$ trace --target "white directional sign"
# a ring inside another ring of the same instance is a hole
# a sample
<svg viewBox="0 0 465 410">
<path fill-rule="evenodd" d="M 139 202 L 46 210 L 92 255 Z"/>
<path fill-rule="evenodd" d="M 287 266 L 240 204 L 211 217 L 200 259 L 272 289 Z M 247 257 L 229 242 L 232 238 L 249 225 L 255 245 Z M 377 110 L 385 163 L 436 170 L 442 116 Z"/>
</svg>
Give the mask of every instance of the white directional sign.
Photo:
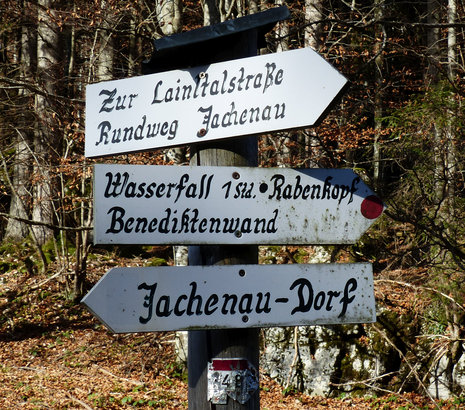
<svg viewBox="0 0 465 410">
<path fill-rule="evenodd" d="M 278 168 L 160 166 L 101 164 L 94 167 L 94 243 L 99 244 L 342 244 L 355 243 L 383 211 L 384 205 L 351 169 L 300 169 Z"/>
<path fill-rule="evenodd" d="M 111 331 L 116 333 L 162 331 L 187 329 L 230 328 L 357 323 L 375 322 L 376 318 L 371 264 L 294 264 L 290 265 L 240 265 L 132 268 L 115 268 L 106 273 L 82 301 Z"/>
<path fill-rule="evenodd" d="M 157 148 L 273 131 L 312 126 L 318 121 L 335 97 L 341 92 L 347 80 L 311 48 L 289 51 L 235 60 L 203 66 L 87 85 L 86 98 L 85 156 L 95 157 Z"/>
</svg>

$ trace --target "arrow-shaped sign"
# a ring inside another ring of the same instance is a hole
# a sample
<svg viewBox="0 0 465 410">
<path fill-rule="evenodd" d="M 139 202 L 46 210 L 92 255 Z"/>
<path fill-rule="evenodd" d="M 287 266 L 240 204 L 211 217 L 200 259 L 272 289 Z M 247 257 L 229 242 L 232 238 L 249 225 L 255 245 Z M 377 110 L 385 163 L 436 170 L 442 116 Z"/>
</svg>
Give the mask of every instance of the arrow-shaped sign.
<svg viewBox="0 0 465 410">
<path fill-rule="evenodd" d="M 284 52 L 258 56 L 209 65 L 87 85 L 86 100 L 86 123 L 85 156 L 94 157 L 131 152 L 245 135 L 312 126 L 320 120 L 331 103 L 342 90 L 347 80 L 311 48 L 306 48 Z"/>
<path fill-rule="evenodd" d="M 128 268 L 115 268 L 106 273 L 82 301 L 111 331 L 116 333 L 162 331 L 188 329 L 260 327 L 374 322 L 376 318 L 371 264 L 293 264 L 289 265 L 240 265 Z"/>
<path fill-rule="evenodd" d="M 347 244 L 356 242 L 383 211 L 384 207 L 381 201 L 351 169 L 304 169 L 236 167 L 199 167 L 101 164 L 94 167 L 94 243 L 99 244 L 333 244 Z"/>
</svg>

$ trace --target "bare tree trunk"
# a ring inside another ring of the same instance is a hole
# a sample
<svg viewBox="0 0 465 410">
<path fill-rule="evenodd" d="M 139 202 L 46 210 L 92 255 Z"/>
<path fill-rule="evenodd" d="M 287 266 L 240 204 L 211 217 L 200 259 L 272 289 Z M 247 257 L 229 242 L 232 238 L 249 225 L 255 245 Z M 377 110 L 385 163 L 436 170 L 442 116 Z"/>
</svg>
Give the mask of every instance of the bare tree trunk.
<svg viewBox="0 0 465 410">
<path fill-rule="evenodd" d="M 104 15 L 101 27 L 99 30 L 100 38 L 98 49 L 98 57 L 96 69 L 96 73 L 98 81 L 108 81 L 113 79 L 114 44 L 111 29 L 111 19 L 108 15 Z M 102 12 L 106 10 L 106 0 L 102 0 L 101 5 Z"/>
<path fill-rule="evenodd" d="M 289 25 L 287 20 L 277 23 L 275 33 L 276 33 L 277 43 L 276 52 L 280 52 L 289 50 Z M 285 4 L 285 0 L 276 0 L 277 5 L 281 6 Z"/>
<path fill-rule="evenodd" d="M 158 0 L 156 4 L 156 12 L 159 25 L 164 35 L 168 36 L 181 31 L 182 27 L 182 4 L 181 0 L 172 0 L 168 1 L 164 0 Z M 171 161 L 176 164 L 187 163 L 187 147 L 177 147 L 166 150 L 165 157 L 168 161 Z M 184 260 L 185 258 L 178 259 L 181 257 L 176 258 L 176 251 L 175 250 L 175 260 Z M 187 250 L 180 252 L 180 255 L 187 254 Z"/>
<path fill-rule="evenodd" d="M 253 14 L 258 12 L 260 11 L 260 7 L 259 2 L 258 2 L 255 0 L 249 0 L 249 14 Z"/>
<path fill-rule="evenodd" d="M 456 70 L 457 66 L 457 56 L 456 58 L 457 50 L 457 38 L 455 25 L 457 17 L 457 5 L 456 0 L 448 0 L 448 21 L 449 25 L 447 38 L 448 48 L 448 76 L 450 81 L 453 82 L 455 81 Z"/>
<path fill-rule="evenodd" d="M 24 110 L 21 116 L 20 125 L 16 130 L 14 145 L 15 155 L 12 176 L 12 189 L 9 213 L 12 217 L 8 221 L 5 232 L 4 238 L 15 241 L 19 241 L 25 238 L 29 231 L 28 226 L 23 222 L 15 218 L 29 219 L 27 206 L 29 194 L 30 184 L 31 165 L 32 131 L 31 125 L 33 121 L 30 110 L 28 110 L 28 106 L 33 97 L 28 89 L 24 88 L 18 92 L 22 106 Z M 20 71 L 21 80 L 25 80 L 33 78 L 32 74 L 33 56 L 35 49 L 33 45 L 34 34 L 31 29 L 31 25 L 24 22 L 21 29 Z M 23 9 L 27 8 L 23 2 Z"/>
<path fill-rule="evenodd" d="M 433 137 L 435 141 L 434 146 L 435 176 L 436 196 L 442 203 L 442 208 L 440 214 L 447 219 L 451 219 L 451 200 L 454 196 L 455 184 L 454 180 L 456 168 L 455 139 L 452 127 L 452 121 L 456 113 L 452 111 L 454 95 L 451 94 L 448 99 L 448 104 L 446 104 L 442 113 L 443 119 L 434 125 Z M 434 87 L 441 86 L 441 80 L 438 66 L 443 61 L 447 61 L 447 75 L 449 80 L 455 77 L 456 47 L 456 38 L 455 29 L 453 26 L 448 28 L 447 39 L 443 39 L 448 45 L 446 54 L 440 45 L 441 39 L 441 34 L 437 28 L 430 29 L 428 33 L 429 65 L 426 80 L 427 85 L 434 91 Z M 435 0 L 428 1 L 428 22 L 434 25 L 440 22 L 439 16 L 441 9 L 441 3 Z M 456 16 L 456 7 L 455 0 L 449 0 L 448 3 L 447 13 L 448 23 L 454 24 Z"/>
<path fill-rule="evenodd" d="M 277 166 L 284 166 L 288 165 L 291 157 L 291 151 L 290 147 L 292 144 L 292 139 L 289 132 L 287 131 L 267 139 L 269 144 L 275 146 Z M 276 24 L 275 34 L 276 38 L 276 52 L 281 52 L 289 50 L 289 26 L 286 20 Z M 276 5 L 281 6 L 285 4 L 285 0 L 277 0 Z"/>
<path fill-rule="evenodd" d="M 435 86 L 439 81 L 439 66 L 441 57 L 441 53 L 439 45 L 440 41 L 440 33 L 438 28 L 434 27 L 439 21 L 439 15 L 440 5 L 438 1 L 434 0 L 429 0 L 427 4 L 428 12 L 428 23 L 433 26 L 427 33 L 428 51 L 428 62 L 429 62 L 425 80 L 427 86 Z M 439 197 L 444 189 L 443 184 L 437 184 L 442 178 L 444 164 L 441 157 L 442 145 L 441 141 L 442 137 L 440 128 L 434 126 L 433 133 L 433 137 L 435 141 L 434 146 L 435 174 L 434 178 L 436 183 L 436 193 Z"/>
<path fill-rule="evenodd" d="M 376 57 L 375 58 L 375 86 L 374 109 L 374 128 L 373 155 L 373 176 L 374 186 L 375 190 L 379 187 L 379 183 L 381 170 L 381 155 L 380 140 L 383 126 L 382 125 L 382 119 L 384 111 L 383 85 L 384 67 L 384 58 L 383 54 L 385 38 L 385 30 L 382 24 L 379 24 L 376 33 L 377 42 L 375 46 Z M 384 0 L 376 0 L 375 5 L 375 19 L 381 21 L 384 17 Z"/>
<path fill-rule="evenodd" d="M 322 0 L 305 0 L 305 20 L 306 26 L 304 31 L 305 41 L 305 46 L 310 47 L 317 51 L 318 51 L 321 45 L 321 32 L 322 26 L 321 21 L 323 17 L 323 9 Z"/>
<path fill-rule="evenodd" d="M 446 150 L 444 154 L 444 166 L 445 176 L 447 181 L 445 213 L 445 217 L 448 227 L 457 219 L 455 207 L 456 186 L 458 186 L 459 165 L 457 160 L 456 143 L 457 138 L 453 124 L 456 114 L 455 95 L 451 93 L 449 100 L 447 115 L 447 121 L 444 127 Z M 449 388 L 453 394 L 460 394 L 461 388 L 453 376 L 454 367 L 464 353 L 464 350 L 462 342 L 465 331 L 463 327 L 465 313 L 454 304 L 447 308 L 446 306 L 446 314 L 451 334 L 451 343 L 448 354 L 448 365 L 446 369 L 447 374 L 450 384 Z M 448 20 L 449 26 L 447 36 L 447 74 L 448 78 L 451 83 L 455 82 L 457 63 L 457 38 L 455 25 L 457 17 L 457 7 L 456 0 L 448 0 Z M 463 281 L 460 281 L 457 291 L 458 295 L 463 294 Z M 447 228 L 448 234 L 453 235 L 450 228 Z"/>
<path fill-rule="evenodd" d="M 37 77 L 44 94 L 37 94 L 35 101 L 35 110 L 37 118 L 37 123 L 34 138 L 34 166 L 33 209 L 32 216 L 34 220 L 51 224 L 53 220 L 54 211 L 52 201 L 53 181 L 51 170 L 51 163 L 57 141 L 54 141 L 55 128 L 54 113 L 50 100 L 56 93 L 57 89 L 56 79 L 59 60 L 58 55 L 59 44 L 58 30 L 54 16 L 55 11 L 52 7 L 55 3 L 51 0 L 38 0 Z M 34 231 L 39 244 L 43 244 L 53 237 L 52 229 L 45 226 L 34 226 Z"/>
<path fill-rule="evenodd" d="M 428 48 L 427 52 L 428 60 L 428 67 L 425 80 L 427 85 L 430 84 L 435 84 L 438 80 L 439 67 L 440 63 L 439 59 L 440 53 L 440 49 L 439 45 L 440 41 L 440 37 L 439 28 L 434 26 L 435 24 L 439 23 L 439 19 L 438 15 L 440 7 L 440 4 L 438 0 L 428 0 L 427 5 L 427 23 L 433 26 L 427 31 L 427 42 Z"/>
<path fill-rule="evenodd" d="M 323 7 L 322 0 L 305 0 L 305 18 L 304 41 L 305 47 L 310 47 L 318 52 L 322 44 L 321 40 L 322 32 Z M 312 147 L 318 147 L 320 143 L 317 138 L 315 129 L 311 129 L 306 132 L 302 132 L 298 133 L 297 141 L 298 153 L 299 158 L 310 158 L 309 166 L 316 167 L 320 164 L 318 150 L 312 151 Z"/>
<path fill-rule="evenodd" d="M 136 24 L 134 16 L 130 16 L 130 25 L 129 44 L 128 67 L 128 73 L 129 77 L 136 75 L 136 59 L 138 44 L 138 40 L 136 36 Z"/>
<path fill-rule="evenodd" d="M 182 27 L 182 4 L 181 0 L 157 0 L 156 5 L 156 9 L 157 19 L 164 35 L 171 35 L 175 33 L 179 32 Z"/>
<path fill-rule="evenodd" d="M 168 1 L 164 0 L 158 0 L 156 4 L 156 12 L 159 25 L 164 35 L 169 36 L 182 30 L 182 2 L 179 0 L 172 0 Z M 167 149 L 164 154 L 166 159 L 174 164 L 179 165 L 187 162 L 187 146 Z M 186 266 L 188 263 L 188 250 L 187 246 L 173 246 L 174 262 L 176 266 Z"/>
<path fill-rule="evenodd" d="M 447 214 L 450 219 L 454 218 L 453 209 L 453 201 L 455 196 L 456 178 L 458 167 L 457 163 L 456 144 L 456 138 L 453 124 L 453 120 L 456 116 L 453 91 L 450 91 L 448 109 L 446 113 L 447 119 L 446 125 L 444 128 L 446 148 L 444 159 L 445 164 L 444 168 L 448 186 L 446 191 L 449 199 Z M 456 54 L 457 44 L 456 29 L 454 25 L 456 22 L 456 12 L 457 14 L 456 0 L 448 0 L 448 22 L 450 25 L 447 36 L 447 74 L 449 81 L 454 82 L 456 74 Z"/>
<path fill-rule="evenodd" d="M 218 0 L 203 0 L 202 4 L 203 8 L 204 24 L 204 26 L 207 26 L 219 23 L 221 20 L 221 18 L 218 4 Z"/>
<path fill-rule="evenodd" d="M 436 200 L 438 207 L 437 218 L 442 219 L 445 227 L 445 235 L 449 236 L 454 235 L 452 229 L 457 220 L 455 205 L 456 187 L 458 183 L 459 167 L 456 143 L 457 138 L 454 123 L 457 113 L 457 107 L 456 103 L 459 99 L 451 89 L 446 97 L 437 122 L 434 126 L 433 132 L 434 146 L 433 151 L 435 171 L 434 178 Z M 457 7 L 456 0 L 447 0 L 447 21 L 449 25 L 447 32 L 447 38 L 441 38 L 441 32 L 436 28 L 431 28 L 428 33 L 429 66 L 426 78 L 426 82 L 434 92 L 435 87 L 440 87 L 441 92 L 448 90 L 448 82 L 455 83 L 457 63 L 457 39 L 455 26 L 457 15 Z M 463 347 L 460 341 L 464 336 L 463 321 L 465 316 L 462 310 L 458 308 L 456 304 L 444 304 L 445 311 L 448 324 L 450 342 L 446 354 L 446 365 L 443 375 L 448 384 L 448 389 L 453 393 L 457 393 L 457 386 L 454 377 L 454 367 L 463 354 Z M 443 249 L 440 256 L 444 262 L 439 277 L 440 283 L 453 298 L 460 298 L 463 294 L 463 280 L 454 279 L 455 270 L 448 267 L 454 266 L 455 262 L 447 249 Z M 441 2 L 434 0 L 429 0 L 428 5 L 428 23 L 440 23 Z M 441 79 L 439 69 L 441 62 L 446 62 L 446 78 Z M 447 43 L 446 52 L 440 45 L 441 40 Z M 446 85 L 443 89 L 442 79 Z"/>
</svg>

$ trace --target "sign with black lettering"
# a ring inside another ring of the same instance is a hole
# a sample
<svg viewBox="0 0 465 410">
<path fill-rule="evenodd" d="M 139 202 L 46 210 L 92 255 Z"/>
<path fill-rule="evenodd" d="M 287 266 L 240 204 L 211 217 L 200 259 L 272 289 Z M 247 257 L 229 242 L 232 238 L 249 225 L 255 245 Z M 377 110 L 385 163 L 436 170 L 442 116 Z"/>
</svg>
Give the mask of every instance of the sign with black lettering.
<svg viewBox="0 0 465 410">
<path fill-rule="evenodd" d="M 87 85 L 86 92 L 85 156 L 92 157 L 110 155 L 199 142 L 230 137 L 312 126 L 319 121 L 330 104 L 343 88 L 348 81 L 311 48 L 295 50 L 235 60 L 203 66 Z"/>
<path fill-rule="evenodd" d="M 354 264 L 301 264 L 279 265 L 232 265 L 210 266 L 115 268 L 106 273 L 85 297 L 82 302 L 112 331 L 117 333 L 204 329 L 209 328 L 232 328 L 360 323 L 374 322 L 376 318 L 371 264 L 358 263 Z"/>
<path fill-rule="evenodd" d="M 101 164 L 94 167 L 94 243 L 100 244 L 348 244 L 356 242 L 385 209 L 383 203 L 351 169 L 292 169 L 286 168 L 170 166 Z"/>
</svg>

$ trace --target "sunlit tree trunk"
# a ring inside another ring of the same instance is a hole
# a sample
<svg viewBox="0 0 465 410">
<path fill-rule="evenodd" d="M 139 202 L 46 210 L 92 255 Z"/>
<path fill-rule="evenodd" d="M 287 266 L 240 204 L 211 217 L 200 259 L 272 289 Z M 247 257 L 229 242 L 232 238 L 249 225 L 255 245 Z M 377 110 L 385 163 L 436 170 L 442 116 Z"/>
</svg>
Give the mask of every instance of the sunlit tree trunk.
<svg viewBox="0 0 465 410">
<path fill-rule="evenodd" d="M 182 0 L 158 0 L 156 4 L 156 11 L 158 24 L 162 31 L 164 36 L 168 36 L 181 31 L 182 27 Z M 179 164 L 187 162 L 186 154 L 187 152 L 187 147 L 178 147 L 176 148 L 168 149 L 165 155 L 168 160 L 174 162 L 175 164 Z"/>
<path fill-rule="evenodd" d="M 450 219 L 453 213 L 452 200 L 455 194 L 455 176 L 457 167 L 454 141 L 455 137 L 452 123 L 456 114 L 454 110 L 455 105 L 454 101 L 455 95 L 453 90 L 448 91 L 447 80 L 453 81 L 455 76 L 456 52 L 456 32 L 453 26 L 456 18 L 456 0 L 448 0 L 447 17 L 449 25 L 446 38 L 442 37 L 439 29 L 434 26 L 440 22 L 441 8 L 441 2 L 430 0 L 428 4 L 428 22 L 433 26 L 428 33 L 429 63 L 426 79 L 427 90 L 434 93 L 437 88 L 445 88 L 444 96 L 446 104 L 442 107 L 438 107 L 438 117 L 433 129 L 434 146 L 435 176 L 436 198 L 441 204 L 440 216 Z M 444 62 L 446 76 L 441 76 L 440 67 Z M 447 43 L 447 50 L 440 46 Z"/>
<path fill-rule="evenodd" d="M 179 0 L 172 0 L 168 1 L 164 0 L 158 0 L 156 5 L 157 17 L 159 25 L 164 35 L 169 36 L 182 30 L 182 2 Z M 187 162 L 187 147 L 177 147 L 166 150 L 165 157 L 175 165 L 179 165 Z M 175 265 L 180 266 L 186 266 L 188 263 L 188 250 L 187 246 L 173 246 L 173 252 Z"/>
<path fill-rule="evenodd" d="M 221 18 L 219 9 L 218 0 L 205 0 L 202 2 L 203 10 L 203 14 L 204 18 L 203 22 L 204 26 L 207 26 L 221 22 Z"/>
<path fill-rule="evenodd" d="M 277 41 L 277 52 L 280 52 L 289 50 L 289 25 L 287 20 L 277 23 L 276 26 L 275 33 Z M 276 0 L 276 4 L 280 6 L 285 5 L 285 0 Z"/>
<path fill-rule="evenodd" d="M 102 17 L 104 18 L 98 31 L 99 35 L 98 52 L 96 66 L 96 73 L 98 81 L 107 81 L 113 79 L 114 43 L 111 28 L 111 16 L 107 14 Z M 102 0 L 101 4 L 101 8 L 104 13 L 107 6 L 107 0 Z"/>
<path fill-rule="evenodd" d="M 304 41 L 305 47 L 309 47 L 318 52 L 322 44 L 322 26 L 321 22 L 323 18 L 323 7 L 322 0 L 305 0 L 305 18 Z M 318 147 L 320 144 L 317 138 L 315 129 L 311 129 L 306 132 L 299 133 L 298 138 L 298 146 L 299 150 L 298 154 L 300 159 L 304 159 L 307 165 L 313 167 L 318 167 L 320 162 L 319 157 L 320 155 L 317 149 L 312 150 L 312 147 Z"/>
<path fill-rule="evenodd" d="M 248 1 L 249 7 L 249 14 L 253 14 L 259 12 L 260 10 L 260 5 L 258 1 L 254 0 L 250 0 Z"/>
<path fill-rule="evenodd" d="M 291 147 L 293 144 L 291 133 L 286 131 L 267 139 L 268 144 L 273 145 L 276 152 L 276 160 L 278 166 L 288 166 L 291 158 Z M 276 24 L 275 34 L 276 38 L 276 52 L 289 51 L 289 26 L 286 20 Z M 275 5 L 280 6 L 285 4 L 285 0 L 277 0 Z"/>
<path fill-rule="evenodd" d="M 52 158 L 56 153 L 56 145 L 58 141 L 55 141 L 56 125 L 56 114 L 53 109 L 51 102 L 57 91 L 58 66 L 59 62 L 58 54 L 59 32 L 54 15 L 55 11 L 52 7 L 56 4 L 51 0 L 38 0 L 37 52 L 37 78 L 41 92 L 36 94 L 35 104 L 36 122 L 36 128 L 34 136 L 34 160 L 33 183 L 33 209 L 32 216 L 33 220 L 48 224 L 52 224 L 54 217 L 54 212 L 52 199 L 53 195 L 53 179 L 51 170 Z M 40 245 L 46 242 L 52 237 L 53 232 L 48 226 L 36 225 L 33 230 Z"/>
<path fill-rule="evenodd" d="M 323 17 L 323 7 L 322 0 L 305 0 L 305 20 L 306 26 L 304 30 L 305 42 L 305 46 L 310 47 L 317 51 L 318 51 L 321 45 L 321 32 L 322 26 L 321 22 Z"/>
<path fill-rule="evenodd" d="M 156 5 L 156 9 L 157 19 L 162 31 L 165 36 L 173 34 L 180 31 L 182 27 L 182 4 L 181 0 L 157 0 Z"/>
<path fill-rule="evenodd" d="M 374 75 L 375 79 L 374 100 L 374 130 L 373 153 L 373 174 L 374 188 L 378 189 L 381 176 L 381 148 L 380 141 L 383 127 L 382 123 L 384 112 L 383 82 L 384 80 L 384 46 L 386 38 L 384 26 L 381 24 L 377 24 L 375 34 L 376 38 L 375 49 L 375 71 Z M 376 20 L 381 21 L 384 17 L 384 4 L 385 0 L 376 0 L 374 14 Z"/>
<path fill-rule="evenodd" d="M 454 226 L 457 222 L 456 207 L 456 187 L 458 183 L 459 167 L 456 145 L 457 141 L 455 119 L 458 113 L 458 105 L 461 99 L 449 85 L 456 82 L 457 54 L 457 38 L 455 25 L 457 18 L 457 7 L 456 0 L 448 0 L 446 8 L 440 9 L 442 3 L 431 0 L 428 4 L 428 22 L 434 24 L 440 22 L 441 11 L 447 10 L 446 18 L 448 25 L 446 38 L 442 37 L 440 30 L 434 27 L 430 30 L 428 38 L 430 55 L 430 63 L 426 79 L 430 89 L 433 93 L 437 87 L 444 97 L 444 104 L 437 111 L 437 120 L 433 128 L 434 147 L 433 151 L 435 170 L 434 176 L 435 198 L 437 205 L 436 219 L 441 220 L 444 227 L 444 236 L 454 236 Z M 445 303 L 444 307 L 448 326 L 448 335 L 449 341 L 443 378 L 447 381 L 449 391 L 456 393 L 456 381 L 453 373 L 455 365 L 463 354 L 463 347 L 460 341 L 464 336 L 463 321 L 465 316 L 463 310 L 458 308 L 456 304 Z M 444 263 L 439 273 L 439 282 L 448 294 L 458 301 L 464 296 L 463 279 L 456 276 L 455 263 L 448 250 L 444 248 L 438 251 L 438 255 Z M 441 65 L 445 65 L 445 75 L 441 76 Z M 441 46 L 441 42 L 447 44 L 446 51 Z"/>
<path fill-rule="evenodd" d="M 446 200 L 447 205 L 445 211 L 446 215 L 447 226 L 457 221 L 455 205 L 456 197 L 456 188 L 458 181 L 459 170 L 458 157 L 456 150 L 456 139 L 454 121 L 458 111 L 457 103 L 460 103 L 460 96 L 456 96 L 452 91 L 448 98 L 449 98 L 447 117 L 447 121 L 444 128 L 446 148 L 444 155 L 444 171 L 447 179 Z M 464 352 L 462 341 L 465 333 L 463 326 L 465 313 L 454 304 L 446 306 L 446 314 L 448 319 L 452 342 L 449 351 L 449 361 L 447 370 L 450 383 L 450 390 L 455 394 L 460 394 L 460 386 L 453 374 L 454 366 L 460 359 Z M 447 76 L 450 83 L 454 84 L 456 79 L 457 57 L 457 37 L 455 25 L 457 18 L 457 5 L 456 0 L 448 0 L 448 13 L 447 18 L 449 26 L 447 36 Z M 462 280 L 455 282 L 459 285 L 454 294 L 459 296 L 465 292 L 465 288 Z M 448 235 L 454 234 L 448 228 Z"/>
</svg>

